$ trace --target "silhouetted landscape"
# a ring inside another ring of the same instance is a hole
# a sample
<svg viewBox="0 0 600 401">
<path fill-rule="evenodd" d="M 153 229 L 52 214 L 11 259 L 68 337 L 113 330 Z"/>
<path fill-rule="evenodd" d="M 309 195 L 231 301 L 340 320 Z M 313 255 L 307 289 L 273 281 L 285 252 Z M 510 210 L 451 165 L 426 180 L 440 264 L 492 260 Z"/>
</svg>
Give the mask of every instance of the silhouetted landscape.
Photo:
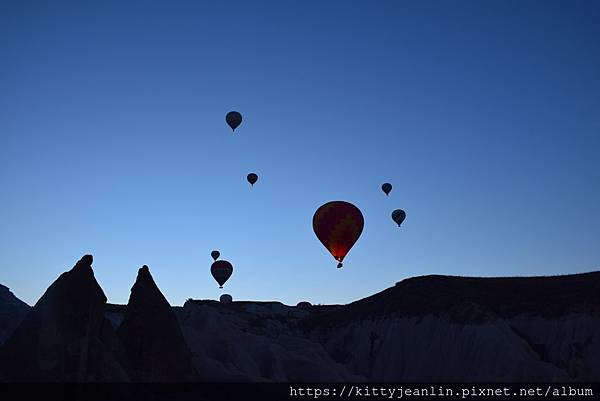
<svg viewBox="0 0 600 401">
<path fill-rule="evenodd" d="M 140 268 L 127 305 L 109 304 L 94 276 L 91 255 L 86 255 L 71 269 L 59 277 L 32 308 L 19 300 L 4 286 L 0 287 L 0 329 L 2 381 L 10 382 L 337 382 L 434 381 L 438 382 L 547 381 L 578 381 L 591 382 L 600 380 L 600 272 L 547 277 L 474 278 L 432 275 L 406 279 L 379 293 L 346 305 L 311 305 L 307 301 L 293 307 L 276 302 L 189 300 L 181 307 L 169 305 L 146 266 Z"/>
<path fill-rule="evenodd" d="M 338 0 L 334 1 L 38 1 L 0 0 L 0 396 L 3 400 L 224 400 L 391 399 L 522 398 L 599 396 L 600 384 L 600 0 L 513 1 Z"/>
</svg>

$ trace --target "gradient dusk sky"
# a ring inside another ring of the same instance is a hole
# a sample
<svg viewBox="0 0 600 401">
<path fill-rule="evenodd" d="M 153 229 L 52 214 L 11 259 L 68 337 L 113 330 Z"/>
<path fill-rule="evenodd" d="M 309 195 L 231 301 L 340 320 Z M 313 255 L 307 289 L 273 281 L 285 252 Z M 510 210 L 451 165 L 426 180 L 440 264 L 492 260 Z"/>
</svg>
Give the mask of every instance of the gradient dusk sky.
<svg viewBox="0 0 600 401">
<path fill-rule="evenodd" d="M 600 269 L 600 2 L 594 1 L 47 1 L 0 1 L 0 281 L 30 305 L 36 302 L 48 285 L 86 253 L 93 253 L 95 275 L 111 303 L 126 303 L 139 266 L 147 264 L 168 301 L 179 306 L 188 298 L 216 299 L 225 291 L 236 300 L 278 300 L 284 302 L 347 303 L 378 292 L 407 277 L 430 274 L 482 276 L 547 275 L 582 272 Z M 340 268 L 312 232 L 312 215 L 322 203 L 345 199 L 363 210 L 365 231 Z M 234 265 L 234 273 L 222 292 L 209 273 L 213 248 Z M 243 124 L 233 134 L 223 119 L 230 109 L 243 113 Z M 405 208 L 408 217 L 400 229 L 390 219 L 392 209 Z M 245 179 L 250 171 L 261 177 L 252 189 Z M 395 186 L 388 198 L 379 188 L 386 180 Z"/>
</svg>

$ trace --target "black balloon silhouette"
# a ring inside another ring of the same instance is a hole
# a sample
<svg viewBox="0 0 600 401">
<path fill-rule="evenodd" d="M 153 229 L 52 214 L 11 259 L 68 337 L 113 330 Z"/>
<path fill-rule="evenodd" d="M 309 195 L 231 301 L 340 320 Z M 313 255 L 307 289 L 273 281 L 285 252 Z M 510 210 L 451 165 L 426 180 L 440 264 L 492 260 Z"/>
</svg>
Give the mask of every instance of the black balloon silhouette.
<svg viewBox="0 0 600 401">
<path fill-rule="evenodd" d="M 232 296 L 229 294 L 222 294 L 219 299 L 221 303 L 226 304 L 230 304 L 232 301 Z"/>
<path fill-rule="evenodd" d="M 384 183 L 381 188 L 382 188 L 382 191 L 388 196 L 392 189 L 392 185 L 389 183 Z"/>
<path fill-rule="evenodd" d="M 230 262 L 224 260 L 220 260 L 214 262 L 211 266 L 211 273 L 213 277 L 218 283 L 220 287 L 218 288 L 223 288 L 224 283 L 227 281 L 232 274 L 233 270 L 233 267 Z"/>
<path fill-rule="evenodd" d="M 401 209 L 397 209 L 392 212 L 392 218 L 398 225 L 400 227 L 402 223 L 405 219 L 406 217 L 406 213 Z"/>
<path fill-rule="evenodd" d="M 247 180 L 252 186 L 256 183 L 258 179 L 258 175 L 254 173 L 251 173 L 247 175 Z"/>
<path fill-rule="evenodd" d="M 226 121 L 228 125 L 232 128 L 232 131 L 236 131 L 234 130 L 241 124 L 242 120 L 242 116 L 239 112 L 235 111 L 232 111 L 226 114 Z"/>
</svg>

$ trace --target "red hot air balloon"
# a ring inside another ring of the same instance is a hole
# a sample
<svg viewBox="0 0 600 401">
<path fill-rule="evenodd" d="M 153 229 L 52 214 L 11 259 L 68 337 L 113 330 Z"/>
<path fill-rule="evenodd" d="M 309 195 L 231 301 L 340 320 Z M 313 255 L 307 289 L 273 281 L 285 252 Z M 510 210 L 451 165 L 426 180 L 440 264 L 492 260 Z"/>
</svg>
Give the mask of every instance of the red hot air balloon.
<svg viewBox="0 0 600 401">
<path fill-rule="evenodd" d="M 223 288 L 224 283 L 227 281 L 232 274 L 233 270 L 231 263 L 225 260 L 219 260 L 214 262 L 211 266 L 211 273 L 214 278 L 220 286 L 219 288 Z"/>
<path fill-rule="evenodd" d="M 342 267 L 342 261 L 352 247 L 358 239 L 362 232 L 364 225 L 364 219 L 362 214 L 358 208 L 350 203 L 343 201 L 333 201 L 325 204 L 318 208 L 313 217 L 313 229 L 317 237 L 339 263 L 337 267 Z"/>
</svg>

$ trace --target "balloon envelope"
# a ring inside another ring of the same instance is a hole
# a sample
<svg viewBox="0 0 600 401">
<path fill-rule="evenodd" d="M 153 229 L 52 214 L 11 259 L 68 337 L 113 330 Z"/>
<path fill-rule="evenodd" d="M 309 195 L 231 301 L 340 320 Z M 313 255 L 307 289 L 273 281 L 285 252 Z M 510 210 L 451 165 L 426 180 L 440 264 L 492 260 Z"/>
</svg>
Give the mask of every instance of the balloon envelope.
<svg viewBox="0 0 600 401">
<path fill-rule="evenodd" d="M 224 294 L 220 296 L 220 302 L 224 304 L 228 304 L 232 302 L 232 296 L 228 294 Z"/>
<path fill-rule="evenodd" d="M 388 196 L 392 189 L 392 185 L 389 183 L 384 183 L 381 188 L 382 188 L 382 191 Z"/>
<path fill-rule="evenodd" d="M 254 173 L 251 173 L 247 175 L 247 181 L 253 186 L 255 182 L 256 183 L 258 179 L 258 175 Z"/>
<path fill-rule="evenodd" d="M 362 232 L 364 225 L 364 219 L 362 214 L 358 208 L 352 204 L 344 201 L 333 201 L 325 204 L 318 208 L 313 217 L 313 229 L 316 235 L 321 242 L 337 261 L 341 263 L 349 251 L 358 239 Z"/>
<path fill-rule="evenodd" d="M 406 217 L 406 213 L 401 209 L 397 209 L 392 212 L 392 219 L 400 226 L 405 219 Z"/>
<path fill-rule="evenodd" d="M 239 112 L 235 111 L 232 111 L 226 114 L 226 121 L 228 125 L 232 128 L 232 131 L 236 131 L 234 130 L 241 124 L 242 120 L 242 116 Z"/>
<path fill-rule="evenodd" d="M 220 252 L 217 250 L 213 250 L 211 253 L 211 256 L 215 262 L 219 257 L 220 255 Z"/>
<path fill-rule="evenodd" d="M 233 270 L 231 263 L 225 260 L 220 260 L 214 262 L 211 266 L 211 273 L 214 278 L 219 284 L 222 289 L 223 284 L 227 281 L 232 274 Z"/>
</svg>

